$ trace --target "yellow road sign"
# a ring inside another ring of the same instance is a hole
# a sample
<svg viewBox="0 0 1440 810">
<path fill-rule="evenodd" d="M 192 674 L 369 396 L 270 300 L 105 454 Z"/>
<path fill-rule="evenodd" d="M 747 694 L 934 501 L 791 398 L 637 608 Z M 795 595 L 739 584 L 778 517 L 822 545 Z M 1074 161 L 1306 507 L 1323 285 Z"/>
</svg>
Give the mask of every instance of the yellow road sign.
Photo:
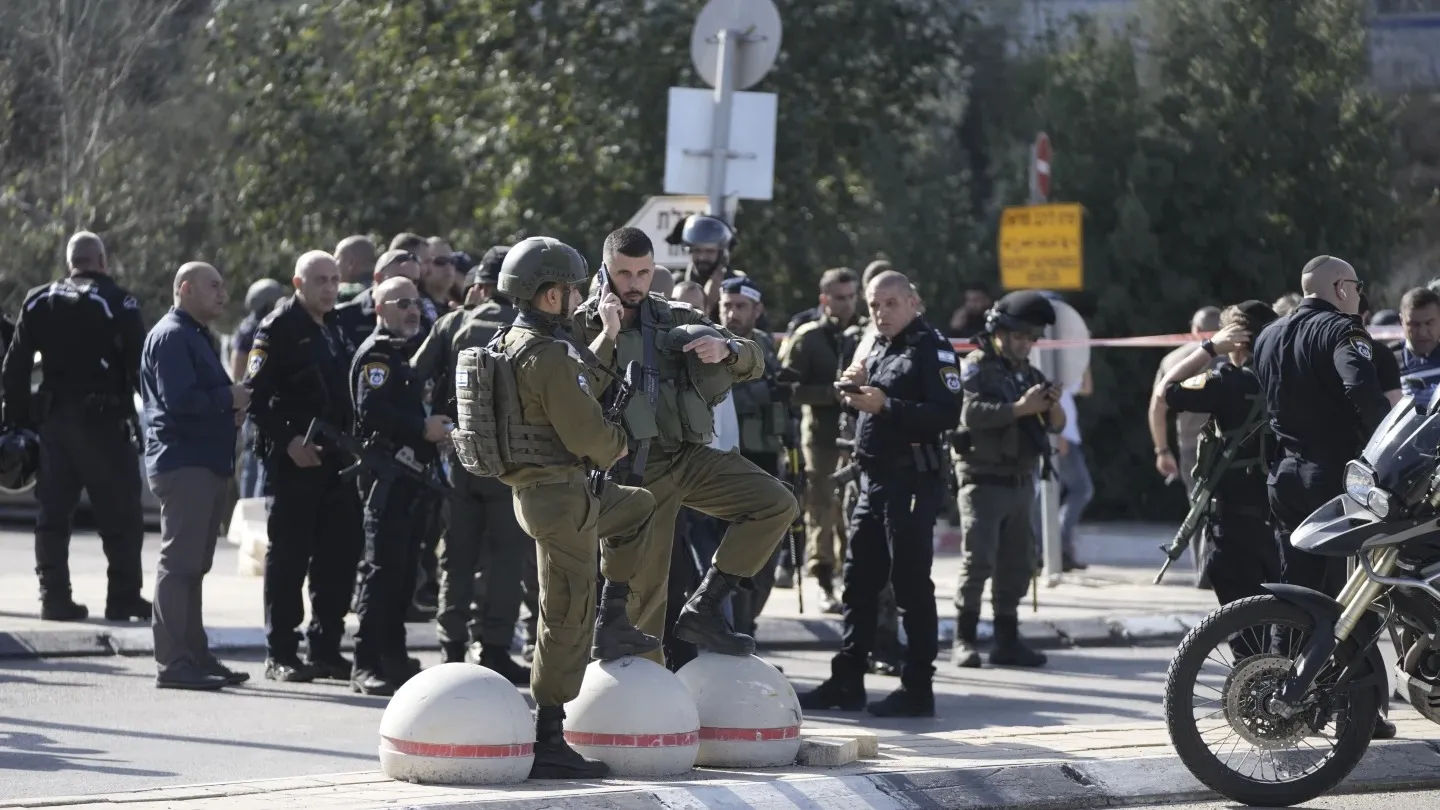
<svg viewBox="0 0 1440 810">
<path fill-rule="evenodd" d="M 1039 288 L 1055 290 L 1079 290 L 1083 288 L 1082 211 L 1080 204 L 1047 204 L 1041 205 L 1009 207 L 1004 209 L 999 236 L 999 258 L 1002 286 L 1007 289 Z"/>
</svg>

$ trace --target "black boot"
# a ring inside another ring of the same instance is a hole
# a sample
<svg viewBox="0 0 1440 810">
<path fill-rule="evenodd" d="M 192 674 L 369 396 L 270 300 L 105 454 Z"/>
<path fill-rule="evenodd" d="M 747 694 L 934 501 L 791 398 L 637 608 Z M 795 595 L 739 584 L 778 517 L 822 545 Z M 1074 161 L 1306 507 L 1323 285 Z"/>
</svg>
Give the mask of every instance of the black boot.
<svg viewBox="0 0 1440 810">
<path fill-rule="evenodd" d="M 74 602 L 68 592 L 63 597 L 47 598 L 41 603 L 40 619 L 48 621 L 80 621 L 88 618 L 88 611 L 87 606 Z"/>
<path fill-rule="evenodd" d="M 152 617 L 152 608 L 151 603 L 138 595 L 112 599 L 108 599 L 104 614 L 106 619 L 112 621 L 127 621 L 136 620 L 148 623 Z"/>
<path fill-rule="evenodd" d="M 610 661 L 626 656 L 642 655 L 659 648 L 661 644 L 660 640 L 641 631 L 632 624 L 627 613 L 627 600 L 630 590 L 628 584 L 606 581 L 602 590 L 602 599 L 595 625 L 591 658 L 602 661 Z"/>
<path fill-rule="evenodd" d="M 529 779 L 597 779 L 606 777 L 611 770 L 605 763 L 585 758 L 571 748 L 564 739 L 563 730 L 564 711 L 562 706 L 538 706 L 536 718 L 536 741 L 534 747 L 534 759 Z"/>
<path fill-rule="evenodd" d="M 353 679 L 353 663 L 341 654 L 338 649 L 313 651 L 309 653 L 306 663 L 318 678 L 348 682 Z"/>
<path fill-rule="evenodd" d="M 514 685 L 530 685 L 531 669 L 515 662 L 509 654 L 508 649 L 501 647 L 493 646 L 483 647 L 477 663 L 496 672 Z"/>
<path fill-rule="evenodd" d="M 756 646 L 752 637 L 733 632 L 725 621 L 722 609 L 724 599 L 738 587 L 740 577 L 722 572 L 712 565 L 697 590 L 681 610 L 674 626 L 674 635 L 703 649 L 722 654 L 745 656 L 753 654 Z"/>
<path fill-rule="evenodd" d="M 466 643 L 448 642 L 442 642 L 441 647 L 441 663 L 464 663 L 466 659 L 467 647 Z"/>
<path fill-rule="evenodd" d="M 981 657 L 978 651 L 978 630 L 979 612 L 961 611 L 957 618 L 956 636 L 952 649 L 952 662 L 957 666 L 964 668 L 980 668 L 982 664 Z"/>
<path fill-rule="evenodd" d="M 1019 636 L 1018 618 L 1014 616 L 1004 617 L 998 615 L 995 619 L 995 645 L 989 657 L 990 664 L 999 666 L 1040 667 L 1048 661 L 1045 655 L 1028 647 Z"/>
<path fill-rule="evenodd" d="M 853 712 L 866 707 L 866 696 L 864 685 L 865 662 L 855 662 L 841 655 L 836 655 L 831 662 L 831 677 L 812 690 L 798 695 L 800 705 L 803 710 L 820 711 L 836 708 Z"/>
<path fill-rule="evenodd" d="M 869 704 L 866 708 L 870 714 L 877 717 L 933 717 L 935 713 L 933 689 L 932 684 L 906 684 L 902 682 L 901 686 L 883 699 Z"/>
</svg>

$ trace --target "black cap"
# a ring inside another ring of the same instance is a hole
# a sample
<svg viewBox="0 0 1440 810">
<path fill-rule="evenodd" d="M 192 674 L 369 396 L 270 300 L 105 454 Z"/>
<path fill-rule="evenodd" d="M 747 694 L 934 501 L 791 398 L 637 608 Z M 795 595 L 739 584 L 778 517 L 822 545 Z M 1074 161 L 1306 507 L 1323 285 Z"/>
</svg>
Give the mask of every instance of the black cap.
<svg viewBox="0 0 1440 810">
<path fill-rule="evenodd" d="M 1055 312 L 1050 300 L 1043 292 L 1032 290 L 1023 290 L 1010 293 L 1000 299 L 987 314 L 987 330 L 992 332 L 998 329 L 1014 330 L 1027 329 L 1037 330 L 1055 324 Z"/>
<path fill-rule="evenodd" d="M 500 272 L 506 255 L 509 250 L 509 246 L 497 245 L 491 247 L 468 272 L 465 281 L 465 287 L 468 288 L 477 284 L 498 284 Z"/>
<path fill-rule="evenodd" d="M 749 278 L 744 275 L 723 280 L 721 285 L 722 291 L 726 294 L 740 294 L 758 303 L 763 300 L 763 294 L 759 287 Z"/>
<path fill-rule="evenodd" d="M 1259 331 L 1279 317 L 1272 307 L 1267 303 L 1251 298 L 1236 305 L 1237 310 L 1246 318 L 1251 335 L 1258 335 Z"/>
<path fill-rule="evenodd" d="M 471 269 L 475 266 L 475 260 L 466 251 L 455 251 L 450 254 L 451 263 L 456 272 L 467 275 Z"/>
</svg>

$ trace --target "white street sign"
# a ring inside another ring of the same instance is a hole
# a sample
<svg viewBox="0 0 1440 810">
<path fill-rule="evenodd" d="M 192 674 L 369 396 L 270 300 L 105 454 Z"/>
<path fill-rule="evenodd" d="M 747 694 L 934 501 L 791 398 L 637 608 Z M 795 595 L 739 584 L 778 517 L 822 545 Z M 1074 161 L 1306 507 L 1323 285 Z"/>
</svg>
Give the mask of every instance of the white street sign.
<svg viewBox="0 0 1440 810">
<path fill-rule="evenodd" d="M 648 198 L 639 210 L 625 225 L 643 230 L 650 238 L 654 247 L 656 264 L 672 269 L 684 268 L 688 263 L 688 255 L 683 246 L 667 244 L 666 239 L 679 222 L 690 215 L 708 213 L 708 198 L 702 194 L 678 196 L 653 196 Z"/>
<path fill-rule="evenodd" d="M 735 92 L 733 96 L 733 110 L 730 120 L 728 147 L 729 154 L 724 179 L 724 196 L 728 198 L 763 200 L 772 200 L 778 99 L 774 93 Z M 706 194 L 710 192 L 710 154 L 712 139 L 712 122 L 715 110 L 713 90 L 671 87 L 669 93 L 669 102 L 664 189 L 667 194 Z"/>
</svg>

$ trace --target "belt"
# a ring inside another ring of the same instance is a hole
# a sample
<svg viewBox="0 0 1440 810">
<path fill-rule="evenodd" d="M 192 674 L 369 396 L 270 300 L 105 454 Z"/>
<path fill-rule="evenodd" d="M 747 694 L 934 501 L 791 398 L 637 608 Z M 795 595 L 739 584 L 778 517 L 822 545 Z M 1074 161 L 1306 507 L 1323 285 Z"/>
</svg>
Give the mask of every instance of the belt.
<svg viewBox="0 0 1440 810">
<path fill-rule="evenodd" d="M 962 486 L 968 484 L 989 486 L 1018 487 L 1031 483 L 1033 476 L 1026 474 L 1006 475 L 965 473 L 962 477 L 961 482 Z"/>
</svg>

